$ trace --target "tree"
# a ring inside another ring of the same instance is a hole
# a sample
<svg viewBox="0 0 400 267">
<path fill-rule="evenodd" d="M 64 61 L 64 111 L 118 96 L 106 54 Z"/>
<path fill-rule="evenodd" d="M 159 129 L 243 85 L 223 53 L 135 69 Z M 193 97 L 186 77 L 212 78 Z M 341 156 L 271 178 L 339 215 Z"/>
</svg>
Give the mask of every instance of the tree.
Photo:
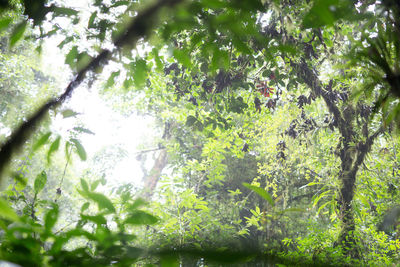
<svg viewBox="0 0 400 267">
<path fill-rule="evenodd" d="M 158 117 L 161 125 L 172 125 L 164 139 L 168 141 L 151 176 L 151 194 L 167 161 L 176 168 L 175 176 L 183 187 L 176 201 L 169 187 L 163 193 L 168 203 L 179 203 L 168 214 L 178 213 L 181 230 L 177 236 L 180 249 L 186 249 L 184 240 L 195 246 L 197 239 L 207 240 L 198 228 L 222 209 L 226 219 L 223 223 L 213 222 L 214 232 L 222 231 L 229 236 L 235 234 L 262 247 L 266 238 L 276 237 L 289 243 L 285 237 L 294 226 L 290 222 L 290 212 L 302 211 L 306 205 L 295 202 L 314 195 L 314 206 L 320 205 L 317 215 L 330 203 L 330 216 L 336 216 L 341 224 L 335 247 L 344 248 L 344 254 L 356 259 L 361 257 L 355 212 L 359 212 L 359 201 L 369 203 L 362 198 L 368 179 L 364 176 L 367 155 L 385 131 L 391 133 L 391 120 L 397 116 L 398 58 L 398 5 L 390 2 L 361 1 L 350 4 L 344 1 L 250 1 L 165 1 L 148 5 L 123 1 L 95 1 L 83 35 L 69 33 L 59 47 L 67 47 L 66 61 L 75 73 L 74 79 L 60 96 L 47 102 L 16 129 L 2 146 L 0 153 L 0 172 L 29 137 L 48 111 L 59 107 L 86 78 L 92 83 L 110 60 L 121 69 L 112 70 L 105 83 L 105 88 L 121 87 L 145 95 L 140 104 Z M 73 25 L 80 23 L 76 10 L 41 1 L 23 1 L 25 19 L 14 28 L 9 43 L 14 46 L 21 39 L 29 21 L 39 29 L 39 39 L 63 31 L 56 22 L 51 29 L 43 26 L 49 17 L 67 16 Z M 100 212 L 81 219 L 94 222 L 100 230 L 104 224 L 102 208 L 114 213 L 113 204 L 99 195 L 83 181 L 81 195 L 98 204 Z M 389 15 L 383 20 L 368 11 L 373 3 L 372 11 Z M 156 221 L 148 213 L 138 224 Z M 81 159 L 84 153 L 76 138 L 75 146 Z M 302 158 L 300 153 L 289 154 L 297 147 L 310 158 Z M 331 200 L 321 205 L 318 200 L 329 195 Z M 132 45 L 142 45 L 144 49 L 131 52 Z M 269 246 L 272 250 L 286 243 L 282 241 Z M 163 13 L 165 8 L 174 8 L 171 16 Z M 87 47 L 78 45 L 81 40 L 89 42 Z M 230 202 L 236 203 L 241 208 L 229 207 Z M 240 170 L 241 163 L 252 170 Z M 100 236 L 88 238 L 98 243 Z M 244 197 L 239 197 L 245 190 L 250 193 Z M 363 67 L 376 69 L 366 73 Z M 313 157 L 324 163 L 316 165 Z M 108 14 L 114 15 L 119 21 L 112 20 Z M 362 185 L 360 191 L 356 191 L 356 184 Z M 122 232 L 124 223 L 117 222 Z M 134 17 L 130 22 L 124 14 Z M 304 187 L 309 191 L 301 196 Z M 238 188 L 243 182 L 246 188 Z M 313 183 L 319 186 L 309 189 Z"/>
</svg>

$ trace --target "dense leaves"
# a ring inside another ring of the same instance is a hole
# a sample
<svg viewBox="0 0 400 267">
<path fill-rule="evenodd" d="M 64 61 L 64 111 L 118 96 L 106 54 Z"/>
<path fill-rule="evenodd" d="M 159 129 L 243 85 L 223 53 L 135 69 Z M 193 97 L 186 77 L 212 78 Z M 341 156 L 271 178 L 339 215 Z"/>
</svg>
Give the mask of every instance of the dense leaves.
<svg viewBox="0 0 400 267">
<path fill-rule="evenodd" d="M 10 114 L 1 119 L 0 173 L 4 179 L 11 177 L 0 201 L 2 234 L 0 244 L 0 258 L 25 266 L 102 266 L 115 265 L 210 266 L 235 263 L 249 266 L 276 264 L 295 265 L 394 265 L 399 263 L 398 252 L 400 245 L 397 226 L 399 221 L 399 138 L 395 130 L 399 120 L 400 6 L 392 1 L 291 0 L 287 1 L 184 1 L 166 0 L 151 4 L 145 1 L 90 1 L 84 11 L 65 2 L 39 0 L 3 3 L 0 27 L 9 42 L 2 42 L 0 63 L 2 96 L 1 114 Z M 130 184 L 104 188 L 109 171 L 122 156 L 120 150 L 112 160 L 104 153 L 93 160 L 85 148 L 84 136 L 95 134 L 79 121 L 80 114 L 68 107 L 68 101 L 85 81 L 93 90 L 97 90 L 125 115 L 135 109 L 152 116 L 162 128 L 162 137 L 153 143 L 157 147 L 141 150 L 135 157 L 142 163 L 144 190 Z M 39 101 L 39 94 L 46 94 L 46 80 L 33 66 L 34 77 L 30 81 L 26 76 L 30 73 L 23 68 L 24 58 L 14 58 L 27 42 L 39 47 L 52 36 L 61 41 L 58 45 L 74 77 L 59 96 L 49 95 L 50 100 Z M 55 130 L 51 122 L 61 118 L 79 123 L 70 126 L 67 135 Z M 81 175 L 73 168 L 75 159 L 91 163 Z M 19 67 L 11 67 L 13 62 L 21 62 Z M 65 144 L 64 158 L 59 148 Z M 24 105 L 25 98 L 33 105 Z"/>
</svg>

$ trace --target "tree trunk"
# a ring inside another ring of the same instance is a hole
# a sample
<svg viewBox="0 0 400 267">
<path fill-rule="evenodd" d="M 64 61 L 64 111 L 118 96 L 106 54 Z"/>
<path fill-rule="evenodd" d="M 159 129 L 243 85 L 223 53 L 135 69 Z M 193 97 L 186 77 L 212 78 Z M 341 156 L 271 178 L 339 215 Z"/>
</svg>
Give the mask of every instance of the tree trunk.
<svg viewBox="0 0 400 267">
<path fill-rule="evenodd" d="M 335 128 L 337 128 L 341 136 L 341 140 L 338 145 L 339 149 L 339 156 L 341 160 L 341 166 L 339 174 L 339 179 L 341 183 L 338 193 L 337 201 L 339 212 L 339 218 L 342 223 L 342 228 L 339 237 L 338 242 L 346 250 L 346 254 L 357 259 L 359 254 L 357 249 L 355 235 L 354 236 L 355 224 L 352 203 L 354 197 L 357 171 L 363 162 L 366 155 L 370 150 L 374 140 L 377 136 L 383 132 L 383 126 L 377 130 L 372 134 L 369 134 L 368 125 L 369 120 L 361 115 L 362 109 L 366 107 L 362 102 L 355 108 L 349 103 L 344 103 L 340 110 L 335 100 L 330 97 L 332 90 L 333 83 L 332 79 L 323 89 L 322 83 L 319 79 L 317 73 L 308 66 L 304 58 L 299 63 L 291 62 L 291 66 L 296 70 L 297 74 L 309 87 L 315 96 L 322 97 L 335 121 Z M 361 124 L 358 129 L 354 126 L 354 122 L 357 117 Z"/>
<path fill-rule="evenodd" d="M 161 175 L 163 170 L 166 166 L 168 162 L 168 157 L 166 148 L 162 149 L 160 152 L 152 168 L 149 173 L 143 178 L 144 184 L 144 190 L 142 194 L 142 197 L 148 200 L 150 200 L 153 194 Z M 175 128 L 175 123 L 166 122 L 165 124 L 163 136 L 162 137 L 163 141 L 168 141 L 171 137 L 171 131 L 174 126 Z M 161 144 L 158 145 L 162 148 L 164 146 Z M 153 150 L 148 150 L 151 151 Z"/>
<path fill-rule="evenodd" d="M 342 228 L 339 237 L 338 241 L 348 252 L 352 257 L 358 258 L 357 250 L 355 245 L 356 241 L 354 236 L 355 224 L 352 203 L 354 197 L 356 177 L 355 173 L 349 170 L 351 162 L 343 162 L 344 168 L 342 168 L 339 178 L 341 182 L 341 186 L 339 190 L 338 203 L 339 212 L 339 216 L 342 222 Z"/>
<path fill-rule="evenodd" d="M 167 163 L 167 153 L 166 149 L 162 149 L 164 150 L 161 150 L 159 155 L 156 160 L 150 172 L 144 179 L 144 191 L 142 196 L 146 199 L 149 200 L 152 196 L 153 194 L 160 177 L 163 170 L 166 167 Z"/>
</svg>

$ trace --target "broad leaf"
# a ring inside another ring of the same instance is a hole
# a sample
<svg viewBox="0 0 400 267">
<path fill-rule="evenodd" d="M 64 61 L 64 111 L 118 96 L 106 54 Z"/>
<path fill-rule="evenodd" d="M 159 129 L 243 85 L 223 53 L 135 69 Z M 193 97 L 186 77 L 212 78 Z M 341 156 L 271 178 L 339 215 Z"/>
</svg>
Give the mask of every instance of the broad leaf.
<svg viewBox="0 0 400 267">
<path fill-rule="evenodd" d="M 243 183 L 243 187 L 244 186 L 249 189 L 253 191 L 269 202 L 271 205 L 272 206 L 276 205 L 273 199 L 269 193 L 264 189 L 256 186 L 251 185 L 247 183 Z"/>
<path fill-rule="evenodd" d="M 115 3 L 110 6 L 112 8 L 118 7 L 124 5 L 128 6 L 131 2 L 129 1 L 119 1 Z"/>
<path fill-rule="evenodd" d="M 27 183 L 27 178 L 26 178 L 20 173 L 14 173 L 12 176 L 15 181 L 16 181 L 15 188 L 17 191 L 21 191 L 22 190 L 26 187 Z"/>
<path fill-rule="evenodd" d="M 37 150 L 47 142 L 51 134 L 51 132 L 47 132 L 47 133 L 41 136 L 39 140 L 35 143 L 33 147 L 33 151 L 36 151 Z"/>
<path fill-rule="evenodd" d="M 95 28 L 95 26 L 94 21 L 97 16 L 97 11 L 95 11 L 90 17 L 88 21 L 88 26 L 89 30 L 91 28 Z"/>
<path fill-rule="evenodd" d="M 72 129 L 78 132 L 85 133 L 93 135 L 96 134 L 88 129 L 81 127 L 75 127 Z"/>
<path fill-rule="evenodd" d="M 103 209 L 107 209 L 110 212 L 115 212 L 115 210 L 114 206 L 110 200 L 107 197 L 100 193 L 92 192 L 86 192 L 87 197 L 97 203 L 99 210 Z"/>
<path fill-rule="evenodd" d="M 138 210 L 136 210 L 131 213 L 130 213 L 125 220 L 125 223 L 129 224 L 138 225 L 147 225 L 154 224 L 158 222 L 158 218 L 146 212 Z"/>
<path fill-rule="evenodd" d="M 87 155 L 85 150 L 84 148 L 79 141 L 79 140 L 73 138 L 73 139 L 70 140 L 75 146 L 77 150 L 77 153 L 82 161 L 85 161 L 87 159 Z"/>
<path fill-rule="evenodd" d="M 19 220 L 18 216 L 12 208 L 10 207 L 8 202 L 1 198 L 0 199 L 0 217 L 13 221 L 17 221 Z"/>
<path fill-rule="evenodd" d="M 65 59 L 65 63 L 69 65 L 71 69 L 75 69 L 76 64 L 78 55 L 79 54 L 77 46 L 74 46 L 69 52 L 66 56 Z"/>
<path fill-rule="evenodd" d="M 106 84 L 104 86 L 105 89 L 109 89 L 111 87 L 115 84 L 115 79 L 120 75 L 120 71 L 116 71 L 116 72 L 111 73 L 110 77 L 107 80 Z"/>
<path fill-rule="evenodd" d="M 95 181 L 91 184 L 90 189 L 92 190 L 90 191 L 95 191 L 100 183 L 102 181 L 99 179 Z"/>
<path fill-rule="evenodd" d="M 78 113 L 70 109 L 67 109 L 62 111 L 63 118 L 74 117 L 77 115 L 78 115 Z"/>
<path fill-rule="evenodd" d="M 24 21 L 20 23 L 14 28 L 14 29 L 11 35 L 10 40 L 10 47 L 13 47 L 23 36 L 26 29 L 27 23 L 28 22 Z"/>
<path fill-rule="evenodd" d="M 107 221 L 104 216 L 100 215 L 96 215 L 92 216 L 88 215 L 83 215 L 82 213 L 81 217 L 83 220 L 87 220 L 95 223 L 99 225 L 103 225 L 107 223 Z"/>
<path fill-rule="evenodd" d="M 50 162 L 51 157 L 53 153 L 57 151 L 59 147 L 61 138 L 59 135 L 51 145 L 48 151 L 47 156 L 47 161 Z"/>
<path fill-rule="evenodd" d="M 90 205 L 90 203 L 89 202 L 85 202 L 82 206 L 81 209 L 81 213 L 88 209 Z"/>
<path fill-rule="evenodd" d="M 135 62 L 135 63 L 132 70 L 133 74 L 133 80 L 136 87 L 139 88 L 143 86 L 147 78 L 147 65 L 145 60 L 141 59 L 140 59 Z"/>
<path fill-rule="evenodd" d="M 144 206 L 148 204 L 145 200 L 141 198 L 137 198 L 130 206 L 129 204 L 129 210 L 131 210 L 131 211 L 135 210 L 140 207 Z"/>
<path fill-rule="evenodd" d="M 40 193 L 43 189 L 45 185 L 47 182 L 47 175 L 45 171 L 42 171 L 36 178 L 34 182 L 34 188 L 35 194 L 36 194 Z"/>
<path fill-rule="evenodd" d="M 80 180 L 82 189 L 86 192 L 90 191 L 89 190 L 89 187 L 87 182 L 85 182 L 87 181 L 81 178 Z"/>
<path fill-rule="evenodd" d="M 0 22 L 0 32 L 1 32 L 9 26 L 9 25 L 12 21 L 12 19 L 10 18 L 3 18 L 5 19 L 1 19 Z"/>
<path fill-rule="evenodd" d="M 78 11 L 75 10 L 71 8 L 59 7 L 54 7 L 53 10 L 54 14 L 58 16 L 74 16 L 78 15 Z"/>
<path fill-rule="evenodd" d="M 57 221 L 59 213 L 59 209 L 58 205 L 54 204 L 53 204 L 52 208 L 46 213 L 44 220 L 44 224 L 46 231 L 51 231 Z"/>
<path fill-rule="evenodd" d="M 190 114 L 187 118 L 186 122 L 186 126 L 190 126 L 189 127 L 193 125 L 194 125 L 194 124 L 197 120 L 197 118 L 191 115 Z"/>
<path fill-rule="evenodd" d="M 190 68 L 192 64 L 191 63 L 190 54 L 189 52 L 185 50 L 175 49 L 173 53 L 174 57 L 184 66 L 188 68 Z"/>
</svg>

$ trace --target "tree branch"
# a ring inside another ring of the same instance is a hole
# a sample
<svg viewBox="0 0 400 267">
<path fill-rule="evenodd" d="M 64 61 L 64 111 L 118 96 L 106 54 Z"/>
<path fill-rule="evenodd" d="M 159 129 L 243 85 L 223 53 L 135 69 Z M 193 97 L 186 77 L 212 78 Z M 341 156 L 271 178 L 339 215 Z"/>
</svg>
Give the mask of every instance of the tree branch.
<svg viewBox="0 0 400 267">
<path fill-rule="evenodd" d="M 165 149 L 165 147 L 163 146 L 155 148 L 151 149 L 148 149 L 135 152 L 136 155 L 139 155 L 144 154 L 150 152 L 152 152 Z"/>
<path fill-rule="evenodd" d="M 384 128 L 382 125 L 378 130 L 377 130 L 370 136 L 369 136 L 365 142 L 361 142 L 358 144 L 360 153 L 358 153 L 357 157 L 352 169 L 352 172 L 356 173 L 358 169 L 358 168 L 363 162 L 366 155 L 370 150 L 372 146 L 374 141 L 379 135 L 383 133 L 385 129 Z"/>
<path fill-rule="evenodd" d="M 329 94 L 332 88 L 333 80 L 330 80 L 329 84 L 327 85 L 326 89 L 323 89 L 320 81 L 316 73 L 307 65 L 306 61 L 302 58 L 300 63 L 295 63 L 291 60 L 291 66 L 297 70 L 297 74 L 308 86 L 315 94 L 315 95 L 323 98 L 327 106 L 329 111 L 333 116 L 339 130 L 342 136 L 347 136 L 349 137 L 353 135 L 351 131 L 351 127 L 348 126 L 336 104 L 330 99 Z"/>
<path fill-rule="evenodd" d="M 123 46 L 127 45 L 134 46 L 139 39 L 145 37 L 149 31 L 152 22 L 161 8 L 165 6 L 172 6 L 180 2 L 182 0 L 160 0 L 136 16 L 126 30 L 114 43 L 115 47 L 112 51 L 105 49 L 96 57 L 92 59 L 86 67 L 79 71 L 73 80 L 69 84 L 62 95 L 57 98 L 54 98 L 50 100 L 41 107 L 30 117 L 19 126 L 3 144 L 0 149 L 0 182 L 4 170 L 14 153 L 17 152 L 28 139 L 36 127 L 45 116 L 50 109 L 54 109 L 61 105 L 84 80 L 88 72 L 92 71 L 105 64 L 109 61 L 111 55 Z"/>
</svg>

